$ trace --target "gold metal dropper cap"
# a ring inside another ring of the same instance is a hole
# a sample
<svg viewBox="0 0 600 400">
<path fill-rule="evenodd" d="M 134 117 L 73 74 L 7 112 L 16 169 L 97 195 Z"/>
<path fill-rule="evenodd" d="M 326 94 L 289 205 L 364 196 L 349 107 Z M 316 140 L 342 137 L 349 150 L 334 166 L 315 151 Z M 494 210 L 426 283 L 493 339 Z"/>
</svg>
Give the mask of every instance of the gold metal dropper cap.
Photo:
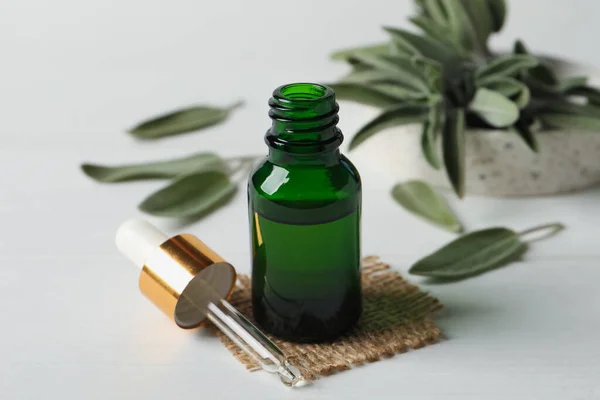
<svg viewBox="0 0 600 400">
<path fill-rule="evenodd" d="M 234 267 L 228 263 L 195 236 L 188 234 L 182 234 L 171 238 L 161 244 L 146 261 L 139 277 L 139 286 L 142 293 L 168 316 L 174 320 L 181 328 L 190 329 L 202 325 L 206 320 L 206 314 L 199 309 L 199 305 L 207 304 L 212 301 L 229 298 L 234 289 L 236 280 L 236 273 Z"/>
<path fill-rule="evenodd" d="M 142 293 L 180 327 L 186 329 L 196 328 L 206 321 L 206 308 L 209 303 L 229 298 L 234 290 L 236 279 L 236 272 L 233 266 L 227 262 L 200 240 L 191 234 L 185 234 L 169 237 L 148 222 L 141 220 L 131 220 L 122 224 L 117 232 L 116 243 L 119 251 L 140 268 L 139 287 Z"/>
</svg>

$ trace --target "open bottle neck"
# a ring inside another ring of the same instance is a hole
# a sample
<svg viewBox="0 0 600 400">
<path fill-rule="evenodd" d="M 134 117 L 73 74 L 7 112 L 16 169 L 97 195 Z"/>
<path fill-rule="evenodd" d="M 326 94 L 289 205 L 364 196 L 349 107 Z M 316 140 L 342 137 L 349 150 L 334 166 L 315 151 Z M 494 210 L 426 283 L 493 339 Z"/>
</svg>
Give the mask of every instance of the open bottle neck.
<svg viewBox="0 0 600 400">
<path fill-rule="evenodd" d="M 294 83 L 277 88 L 269 102 L 270 108 L 269 115 L 273 122 L 271 127 L 265 135 L 265 141 L 270 149 L 270 161 L 287 163 L 294 162 L 308 164 L 330 163 L 339 160 L 339 147 L 344 139 L 341 132 L 336 126 L 338 122 L 338 108 L 333 90 L 324 86 L 308 83 Z"/>
</svg>

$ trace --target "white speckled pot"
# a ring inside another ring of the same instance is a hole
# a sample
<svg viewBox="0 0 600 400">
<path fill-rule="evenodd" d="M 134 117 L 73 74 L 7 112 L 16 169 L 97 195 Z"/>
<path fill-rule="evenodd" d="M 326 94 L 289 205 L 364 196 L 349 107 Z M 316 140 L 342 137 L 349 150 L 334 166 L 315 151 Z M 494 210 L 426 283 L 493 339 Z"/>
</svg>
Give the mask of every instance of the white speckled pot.
<svg viewBox="0 0 600 400">
<path fill-rule="evenodd" d="M 466 193 L 473 194 L 495 196 L 516 196 L 545 195 L 580 190 L 600 183 L 600 132 L 570 131 L 544 131 L 536 133 L 540 150 L 538 154 L 533 153 L 525 144 L 519 136 L 505 131 L 475 130 L 467 130 L 466 135 Z M 410 179 L 423 179 L 437 186 L 451 188 L 444 170 L 436 171 L 428 165 L 420 150 L 421 126 L 416 124 L 390 128 L 370 138 L 352 152 L 353 156 L 366 162 L 390 179 L 398 182 Z M 600 71 L 552 60 L 559 63 L 561 72 L 571 75 L 587 75 L 592 78 L 591 83 L 596 84 L 593 78 L 600 78 Z M 368 108 L 369 119 L 378 114 L 378 110 Z"/>
</svg>

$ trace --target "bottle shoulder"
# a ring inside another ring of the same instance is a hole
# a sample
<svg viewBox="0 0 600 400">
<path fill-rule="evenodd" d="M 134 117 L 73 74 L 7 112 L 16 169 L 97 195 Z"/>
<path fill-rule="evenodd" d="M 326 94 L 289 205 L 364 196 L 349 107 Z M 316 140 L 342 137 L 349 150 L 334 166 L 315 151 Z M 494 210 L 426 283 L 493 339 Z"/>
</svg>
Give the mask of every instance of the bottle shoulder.
<svg viewBox="0 0 600 400">
<path fill-rule="evenodd" d="M 253 169 L 249 178 L 249 190 L 263 197 L 278 199 L 309 198 L 343 198 L 360 193 L 361 187 L 361 178 L 355 166 L 345 156 L 341 155 L 338 162 L 332 165 L 282 165 L 271 162 L 267 157 Z"/>
</svg>

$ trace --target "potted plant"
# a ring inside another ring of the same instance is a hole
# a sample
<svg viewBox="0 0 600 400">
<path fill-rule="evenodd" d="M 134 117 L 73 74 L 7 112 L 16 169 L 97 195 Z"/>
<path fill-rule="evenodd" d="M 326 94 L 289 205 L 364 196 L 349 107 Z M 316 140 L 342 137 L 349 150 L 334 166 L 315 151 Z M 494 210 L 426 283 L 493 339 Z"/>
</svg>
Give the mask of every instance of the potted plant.
<svg viewBox="0 0 600 400">
<path fill-rule="evenodd" d="M 352 101 L 367 105 L 364 109 L 374 117 L 355 134 L 350 143 L 358 158 L 368 158 L 372 164 L 385 170 L 395 180 L 423 179 L 437 186 L 452 187 L 461 198 L 466 193 L 503 196 L 551 194 L 581 189 L 600 182 L 600 107 L 600 91 L 589 85 L 587 77 L 578 75 L 590 71 L 563 61 L 532 55 L 521 40 L 517 40 L 510 52 L 492 52 L 487 44 L 490 36 L 501 31 L 508 12 L 504 0 L 417 0 L 418 14 L 409 19 L 421 33 L 388 27 L 384 28 L 390 37 L 389 42 L 336 52 L 332 59 L 346 61 L 352 70 L 335 83 L 330 83 L 341 101 Z"/>
</svg>

